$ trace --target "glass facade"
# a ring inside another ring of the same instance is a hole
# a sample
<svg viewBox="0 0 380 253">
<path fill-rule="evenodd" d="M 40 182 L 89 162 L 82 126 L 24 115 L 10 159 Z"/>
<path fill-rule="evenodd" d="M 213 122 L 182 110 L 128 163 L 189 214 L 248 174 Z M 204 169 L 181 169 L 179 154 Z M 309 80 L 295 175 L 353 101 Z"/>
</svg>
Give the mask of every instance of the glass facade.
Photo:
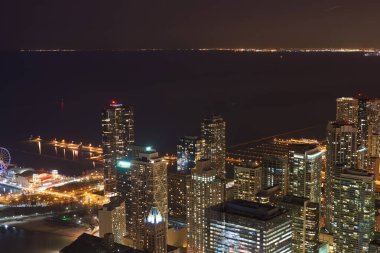
<svg viewBox="0 0 380 253">
<path fill-rule="evenodd" d="M 133 107 L 119 104 L 113 101 L 108 108 L 104 109 L 102 116 L 102 143 L 104 163 L 104 189 L 105 195 L 110 195 L 108 196 L 116 195 L 116 184 L 117 175 L 115 165 L 117 160 L 126 156 L 128 151 L 128 145 L 132 145 L 135 141 L 134 130 L 134 114 Z"/>
</svg>

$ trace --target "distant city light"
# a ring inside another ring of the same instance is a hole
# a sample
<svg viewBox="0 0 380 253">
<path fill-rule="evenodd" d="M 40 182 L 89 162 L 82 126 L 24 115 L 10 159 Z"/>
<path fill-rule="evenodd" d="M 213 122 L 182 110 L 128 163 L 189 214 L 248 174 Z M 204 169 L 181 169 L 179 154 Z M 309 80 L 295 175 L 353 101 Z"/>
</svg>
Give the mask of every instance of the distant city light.
<svg viewBox="0 0 380 253">
<path fill-rule="evenodd" d="M 148 148 L 147 146 L 145 150 L 148 152 L 152 151 L 152 147 L 150 146 L 148 146 Z"/>
</svg>

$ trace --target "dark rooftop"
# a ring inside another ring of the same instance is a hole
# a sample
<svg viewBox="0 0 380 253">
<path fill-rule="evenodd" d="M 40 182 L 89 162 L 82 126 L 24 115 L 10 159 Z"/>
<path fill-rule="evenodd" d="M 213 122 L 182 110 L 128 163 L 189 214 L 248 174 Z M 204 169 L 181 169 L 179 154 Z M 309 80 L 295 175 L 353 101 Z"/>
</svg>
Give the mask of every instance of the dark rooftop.
<svg viewBox="0 0 380 253">
<path fill-rule="evenodd" d="M 243 200 L 233 200 L 223 203 L 225 204 L 221 204 L 211 207 L 210 209 L 221 212 L 255 219 L 263 221 L 267 221 L 276 217 L 286 212 L 286 210 L 266 204 L 262 204 L 260 203 Z"/>
<path fill-rule="evenodd" d="M 145 251 L 137 250 L 117 243 L 109 244 L 106 239 L 95 236 L 88 234 L 84 233 L 79 236 L 76 240 L 69 245 L 63 248 L 59 253 L 115 253 L 142 253 Z"/>
</svg>

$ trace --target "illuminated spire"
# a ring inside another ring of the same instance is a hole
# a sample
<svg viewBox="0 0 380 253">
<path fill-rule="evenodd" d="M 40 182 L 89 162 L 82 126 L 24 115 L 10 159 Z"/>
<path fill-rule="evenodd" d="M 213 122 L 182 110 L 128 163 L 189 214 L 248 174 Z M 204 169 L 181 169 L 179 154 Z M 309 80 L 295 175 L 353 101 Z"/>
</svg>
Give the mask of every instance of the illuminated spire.
<svg viewBox="0 0 380 253">
<path fill-rule="evenodd" d="M 163 218 L 160 212 L 157 207 L 152 207 L 147 218 L 147 222 L 151 224 L 158 224 L 162 222 L 163 220 Z"/>
</svg>

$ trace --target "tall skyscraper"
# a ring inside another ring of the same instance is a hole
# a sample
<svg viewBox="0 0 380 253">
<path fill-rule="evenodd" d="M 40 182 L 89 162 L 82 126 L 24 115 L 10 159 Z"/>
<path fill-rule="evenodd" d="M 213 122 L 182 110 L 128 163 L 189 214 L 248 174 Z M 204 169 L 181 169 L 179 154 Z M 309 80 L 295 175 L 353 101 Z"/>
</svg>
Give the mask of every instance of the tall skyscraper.
<svg viewBox="0 0 380 253">
<path fill-rule="evenodd" d="M 289 170 L 288 193 L 290 195 L 310 199 L 311 202 L 318 203 L 320 204 L 321 188 L 321 180 L 322 158 L 322 152 L 317 145 L 307 144 L 295 144 L 290 146 L 289 157 L 289 164 L 288 172 Z"/>
<path fill-rule="evenodd" d="M 108 108 L 105 108 L 102 114 L 102 143 L 104 163 L 104 189 L 105 195 L 110 195 L 108 196 L 116 195 L 116 170 L 115 165 L 117 160 L 127 156 L 128 145 L 132 145 L 135 141 L 134 130 L 134 116 L 133 107 L 120 104 L 115 101 L 112 101 Z"/>
<path fill-rule="evenodd" d="M 240 199 L 250 201 L 255 201 L 256 195 L 262 188 L 262 177 L 263 179 L 262 171 L 262 167 L 255 163 L 248 163 L 244 166 L 235 166 L 234 169 L 235 170 L 234 177 L 235 195 L 235 199 Z"/>
<path fill-rule="evenodd" d="M 177 170 L 180 171 L 189 171 L 190 169 L 195 167 L 196 162 L 204 157 L 204 140 L 196 136 L 186 136 L 182 138 L 181 138 L 177 146 Z"/>
<path fill-rule="evenodd" d="M 145 249 L 150 253 L 167 253 L 167 223 L 164 219 L 157 207 L 152 207 L 146 219 L 145 230 Z"/>
<path fill-rule="evenodd" d="M 114 237 L 115 242 L 122 244 L 124 244 L 124 237 L 126 233 L 125 207 L 125 203 L 122 199 L 118 198 L 113 198 L 110 203 L 103 205 L 103 208 L 99 210 L 98 214 L 99 222 L 99 236 L 103 238 L 105 234 L 112 233 Z"/>
<path fill-rule="evenodd" d="M 343 98 L 338 98 L 336 101 L 336 121 L 344 121 L 357 125 L 358 123 L 358 115 L 359 107 L 358 100 L 354 98 L 350 97 L 341 97 Z"/>
<path fill-rule="evenodd" d="M 334 192 L 334 222 L 336 225 L 335 233 L 333 234 L 334 240 L 334 252 L 369 252 L 369 244 L 373 237 L 375 225 L 375 204 L 374 197 L 375 183 L 373 174 L 356 169 L 346 168 L 340 175 L 335 177 Z"/>
<path fill-rule="evenodd" d="M 286 210 L 276 207 L 243 200 L 233 200 L 210 207 L 206 209 L 206 224 L 207 228 L 204 240 L 206 241 L 206 252 L 211 253 L 223 253 L 227 252 L 246 253 L 251 252 L 270 253 L 268 252 L 288 253 L 292 252 L 292 236 L 291 219 L 288 218 Z"/>
<path fill-rule="evenodd" d="M 355 97 L 356 100 L 357 98 L 358 104 L 358 120 L 357 124 L 358 132 L 358 145 L 360 146 L 367 147 L 368 137 L 368 118 L 367 111 L 368 103 L 369 99 L 362 93 L 358 93 Z"/>
<path fill-rule="evenodd" d="M 197 162 L 196 167 L 192 169 L 191 176 L 190 191 L 188 197 L 187 219 L 188 227 L 188 252 L 193 253 L 204 253 L 206 249 L 205 240 L 206 225 L 205 222 L 205 208 L 221 203 L 224 199 L 223 192 L 223 182 L 219 179 L 217 171 L 211 165 L 211 160 L 201 160 Z"/>
<path fill-rule="evenodd" d="M 357 144 L 357 129 L 355 124 L 344 122 L 329 122 L 327 128 L 327 140 L 326 163 L 326 176 L 325 174 L 326 182 L 326 228 L 331 232 L 333 232 L 333 213 L 334 193 L 333 195 L 334 176 L 337 176 L 342 171 L 341 167 L 347 167 L 356 166 Z"/>
<path fill-rule="evenodd" d="M 134 159 L 134 160 L 122 159 L 117 162 L 117 168 L 126 180 L 125 187 L 126 216 L 127 231 L 126 236 L 129 240 L 130 245 L 138 249 L 144 249 L 144 244 L 146 231 L 145 220 L 153 206 L 157 208 L 167 225 L 168 215 L 167 180 L 167 165 L 165 160 L 159 157 L 157 152 L 149 147 L 148 147 L 145 152 L 139 154 L 138 158 Z"/>
<path fill-rule="evenodd" d="M 169 217 L 172 218 L 178 219 L 182 221 L 186 221 L 187 211 L 188 203 L 187 205 L 187 200 L 190 189 L 191 177 L 191 171 L 168 171 L 168 199 Z"/>
<path fill-rule="evenodd" d="M 368 168 L 371 169 L 374 167 L 376 161 L 380 156 L 380 99 L 374 99 L 367 102 L 368 129 L 368 145 L 367 143 L 368 151 L 368 157 L 369 163 Z"/>
<path fill-rule="evenodd" d="M 225 178 L 225 169 L 226 147 L 226 124 L 222 117 L 213 115 L 208 117 L 207 117 L 202 121 L 201 126 L 201 138 L 205 140 L 205 158 L 210 159 L 212 167 L 216 169 L 219 177 Z"/>
<path fill-rule="evenodd" d="M 317 203 L 310 202 L 310 200 L 306 198 L 287 195 L 282 200 L 278 205 L 287 210 L 288 210 L 288 216 L 292 221 L 292 252 L 297 253 L 319 253 L 319 204 Z"/>
</svg>

